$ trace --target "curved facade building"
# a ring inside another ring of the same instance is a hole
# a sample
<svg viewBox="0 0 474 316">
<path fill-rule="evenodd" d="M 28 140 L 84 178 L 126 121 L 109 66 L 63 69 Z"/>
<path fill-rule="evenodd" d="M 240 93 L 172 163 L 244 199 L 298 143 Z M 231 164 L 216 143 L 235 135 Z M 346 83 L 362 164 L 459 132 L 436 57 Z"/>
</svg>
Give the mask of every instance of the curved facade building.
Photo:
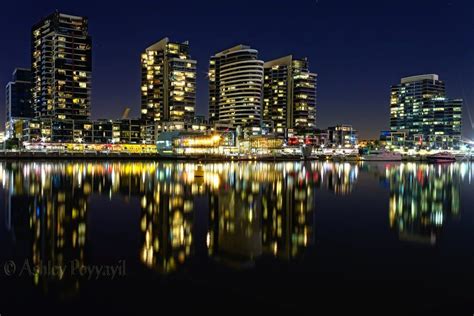
<svg viewBox="0 0 474 316">
<path fill-rule="evenodd" d="M 263 84 L 263 68 L 264 62 L 258 59 L 258 51 L 242 44 L 236 46 L 218 53 L 211 57 L 209 73 L 210 103 L 209 117 L 211 122 L 216 122 L 244 127 L 260 127 L 261 121 L 261 115 Z"/>
</svg>

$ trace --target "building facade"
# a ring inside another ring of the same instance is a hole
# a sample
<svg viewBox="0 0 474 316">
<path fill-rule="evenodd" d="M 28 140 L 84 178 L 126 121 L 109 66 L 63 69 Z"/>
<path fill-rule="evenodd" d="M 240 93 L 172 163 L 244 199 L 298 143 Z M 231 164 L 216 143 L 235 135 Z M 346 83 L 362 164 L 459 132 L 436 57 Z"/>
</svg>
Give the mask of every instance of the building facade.
<svg viewBox="0 0 474 316">
<path fill-rule="evenodd" d="M 328 127 L 327 131 L 328 137 L 328 141 L 329 145 L 333 146 L 350 147 L 355 147 L 358 143 L 358 132 L 350 125 L 335 125 L 337 126 Z"/>
<path fill-rule="evenodd" d="M 126 119 L 112 120 L 108 119 L 88 120 L 64 120 L 44 118 L 37 118 L 24 121 L 22 126 L 23 132 L 21 140 L 30 143 L 56 143 L 101 144 L 154 144 L 156 137 L 156 123 L 149 121 L 144 121 L 140 119 Z"/>
<path fill-rule="evenodd" d="M 180 43 L 172 42 L 167 38 L 165 38 L 147 48 L 141 56 L 141 113 L 142 119 L 163 122 L 169 121 L 176 122 L 185 122 L 192 121 L 195 112 L 196 94 L 196 61 L 192 59 L 189 53 L 189 42 Z"/>
<path fill-rule="evenodd" d="M 280 58 L 264 63 L 264 86 L 263 109 L 263 121 L 270 122 L 273 126 L 273 131 L 278 135 L 288 136 L 288 133 L 301 136 L 313 134 L 316 126 L 316 84 L 317 74 L 309 72 L 307 59 L 295 59 L 291 55 Z"/>
<path fill-rule="evenodd" d="M 390 131 L 397 135 L 405 135 L 404 143 L 401 147 L 415 148 L 442 149 L 456 148 L 460 145 L 461 139 L 462 113 L 462 107 L 463 101 L 460 99 L 449 99 L 446 95 L 445 85 L 443 81 L 439 80 L 439 76 L 435 74 L 428 74 L 402 78 L 400 83 L 392 86 L 391 91 L 390 112 L 391 110 Z"/>
<path fill-rule="evenodd" d="M 209 69 L 209 119 L 211 123 L 217 123 L 228 124 L 234 127 L 255 128 L 261 128 L 261 122 L 262 95 L 263 83 L 263 61 L 258 59 L 258 51 L 247 46 L 243 45 L 238 45 L 218 53 L 211 57 Z"/>
<path fill-rule="evenodd" d="M 16 130 L 17 122 L 25 119 L 32 118 L 34 115 L 31 99 L 31 73 L 30 69 L 16 68 L 13 73 L 12 79 L 13 80 L 6 85 L 6 117 L 5 122 L 6 138 L 16 138 L 21 137 L 21 130 L 18 134 Z"/>
<path fill-rule="evenodd" d="M 91 51 L 91 38 L 88 34 L 88 18 L 55 12 L 33 26 L 31 38 L 32 60 L 32 82 L 33 86 L 32 95 L 36 117 L 43 118 L 74 120 L 86 120 L 90 118 L 91 96 L 91 72 L 92 68 Z"/>
</svg>

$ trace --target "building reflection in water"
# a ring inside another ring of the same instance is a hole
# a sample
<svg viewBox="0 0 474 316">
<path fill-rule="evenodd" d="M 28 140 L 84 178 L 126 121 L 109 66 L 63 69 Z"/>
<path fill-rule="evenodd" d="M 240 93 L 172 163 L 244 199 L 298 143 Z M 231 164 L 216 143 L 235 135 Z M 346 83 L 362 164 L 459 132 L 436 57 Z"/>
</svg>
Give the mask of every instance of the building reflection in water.
<svg viewBox="0 0 474 316">
<path fill-rule="evenodd" d="M 460 172 L 458 164 L 438 165 L 429 164 L 419 165 L 413 164 L 402 164 L 396 168 L 387 168 L 386 173 L 390 183 L 390 192 L 389 213 L 390 227 L 398 231 L 401 239 L 426 243 L 435 244 L 445 218 L 449 216 L 458 216 L 460 207 Z"/>
<path fill-rule="evenodd" d="M 378 167 L 378 174 L 388 185 L 390 190 L 389 207 L 389 222 L 391 229 L 398 232 L 400 240 L 434 245 L 439 237 L 443 224 L 447 218 L 459 216 L 460 208 L 460 187 L 464 177 L 468 174 L 469 164 L 460 163 L 445 164 L 400 163 L 402 164 L 389 164 L 367 165 L 370 170 Z"/>
<path fill-rule="evenodd" d="M 346 195 L 350 194 L 353 190 L 357 181 L 359 170 L 359 163 L 350 163 L 346 162 L 342 163 L 337 163 L 325 162 L 323 163 L 315 163 L 315 169 L 316 173 L 319 186 L 327 189 L 333 192 L 337 195 Z"/>
<path fill-rule="evenodd" d="M 238 164 L 228 164 L 223 166 L 222 171 L 219 164 L 210 168 L 219 179 L 209 196 L 210 212 L 210 226 L 207 238 L 208 247 L 210 255 L 232 266 L 244 266 L 253 263 L 256 258 L 266 254 L 288 260 L 296 257 L 302 253 L 304 248 L 311 244 L 314 238 L 313 229 L 315 199 L 313 177 L 311 164 L 290 163 L 280 164 L 260 164 L 256 163 L 247 165 L 243 168 Z"/>
<path fill-rule="evenodd" d="M 4 188 L 7 192 L 7 204 L 6 211 L 11 221 L 11 231 L 15 232 L 14 237 L 20 247 L 26 247 L 25 240 L 30 243 L 29 251 L 21 251 L 24 255 L 28 253 L 25 263 L 32 273 L 33 283 L 46 291 L 57 292 L 64 296 L 69 296 L 79 288 L 79 279 L 70 273 L 72 269 L 62 270 L 66 272 L 61 274 L 59 268 L 73 264 L 79 268 L 84 264 L 86 233 L 87 200 L 90 190 L 80 175 L 82 171 L 73 169 L 81 167 L 76 167 L 53 164 L 38 164 L 34 163 L 26 164 L 13 163 L 6 166 L 8 173 L 2 172 L 5 176 L 3 183 Z"/>
<path fill-rule="evenodd" d="M 140 225 L 143 240 L 140 258 L 144 264 L 163 273 L 169 273 L 175 271 L 178 265 L 183 263 L 191 255 L 193 242 L 193 220 L 194 196 L 201 193 L 201 185 L 194 183 L 193 164 L 178 164 L 166 163 L 159 168 L 146 179 L 144 188 L 140 203 L 142 216 Z"/>
<path fill-rule="evenodd" d="M 91 196 L 96 195 L 121 198 L 126 201 L 139 201 L 140 218 L 139 227 L 129 228 L 140 231 L 141 241 L 136 255 L 144 265 L 164 274 L 176 271 L 193 256 L 195 246 L 196 197 L 208 202 L 209 212 L 202 212 L 209 220 L 207 235 L 199 239 L 207 241 L 204 247 L 212 258 L 238 267 L 254 263 L 258 257 L 269 256 L 284 260 L 292 260 L 303 256 L 306 248 L 314 242 L 315 192 L 319 187 L 338 194 L 350 194 L 357 180 L 359 166 L 346 163 L 297 162 L 277 163 L 217 163 L 205 165 L 204 177 L 194 177 L 196 165 L 192 163 L 173 162 L 5 162 L 0 164 L 1 188 L 5 194 L 6 208 L 5 212 L 7 227 L 15 240 L 16 248 L 37 267 L 47 264 L 58 266 L 75 262 L 80 265 L 87 265 L 88 244 L 95 242 L 88 239 L 87 227 Z M 62 276 L 39 274 L 32 278 L 35 284 L 47 290 L 57 289 L 62 293 L 75 292 L 80 286 L 80 277 L 66 274 Z"/>
</svg>

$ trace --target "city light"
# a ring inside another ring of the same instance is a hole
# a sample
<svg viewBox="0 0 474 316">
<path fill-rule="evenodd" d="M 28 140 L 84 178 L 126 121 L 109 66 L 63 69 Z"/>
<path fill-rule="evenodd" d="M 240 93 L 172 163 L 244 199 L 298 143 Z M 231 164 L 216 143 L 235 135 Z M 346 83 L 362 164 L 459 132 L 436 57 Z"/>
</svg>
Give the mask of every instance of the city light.
<svg viewBox="0 0 474 316">
<path fill-rule="evenodd" d="M 117 3 L 86 1 L 5 1 L 0 11 L 2 27 L 3 126 L 0 130 L 0 268 L 1 316 L 35 312 L 41 314 L 165 314 L 251 312 L 294 314 L 427 314 L 468 315 L 473 313 L 473 179 L 472 58 L 472 1 L 255 1 L 136 1 Z"/>
</svg>

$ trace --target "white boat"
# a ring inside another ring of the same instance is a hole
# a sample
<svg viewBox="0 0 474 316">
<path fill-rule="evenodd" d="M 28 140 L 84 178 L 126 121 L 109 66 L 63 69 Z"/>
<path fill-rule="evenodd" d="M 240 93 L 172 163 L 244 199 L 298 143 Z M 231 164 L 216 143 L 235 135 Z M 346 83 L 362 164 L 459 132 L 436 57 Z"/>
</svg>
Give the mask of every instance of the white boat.
<svg viewBox="0 0 474 316">
<path fill-rule="evenodd" d="M 469 155 L 467 154 L 456 154 L 455 156 L 455 160 L 458 161 L 469 161 L 470 159 Z"/>
<path fill-rule="evenodd" d="M 439 152 L 439 153 L 427 156 L 427 160 L 433 162 L 452 162 L 456 160 L 456 157 L 452 154 L 448 152 Z"/>
<path fill-rule="evenodd" d="M 368 154 L 362 156 L 362 160 L 367 161 L 400 161 L 402 160 L 402 156 L 400 153 L 382 150 L 383 151 L 372 151 Z"/>
</svg>

